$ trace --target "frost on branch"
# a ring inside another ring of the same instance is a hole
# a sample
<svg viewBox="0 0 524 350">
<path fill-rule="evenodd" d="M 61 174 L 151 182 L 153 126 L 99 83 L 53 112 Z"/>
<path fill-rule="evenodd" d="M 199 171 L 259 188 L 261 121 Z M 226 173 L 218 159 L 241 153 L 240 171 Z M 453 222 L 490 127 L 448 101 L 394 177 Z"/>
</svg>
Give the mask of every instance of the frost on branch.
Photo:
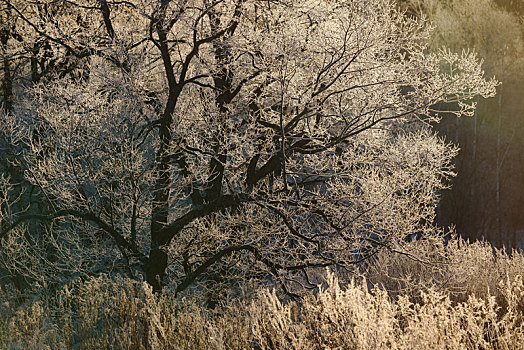
<svg viewBox="0 0 524 350">
<path fill-rule="evenodd" d="M 474 95 L 493 96 L 496 82 L 484 80 L 481 64 L 472 53 L 429 52 L 425 44 L 430 34 L 426 23 L 406 19 L 387 1 L 188 1 L 111 4 L 111 15 L 101 27 L 102 15 L 78 4 L 70 4 L 71 11 L 93 19 L 66 39 L 57 32 L 33 28 L 30 13 L 21 20 L 33 35 L 48 39 L 57 53 L 71 47 L 86 53 L 72 72 L 47 76 L 16 98 L 16 114 L 2 117 L 15 125 L 12 136 L 25 145 L 18 155 L 27 181 L 47 199 L 50 208 L 36 219 L 56 222 L 50 229 L 74 231 L 65 245 L 79 235 L 95 235 L 99 253 L 131 275 L 143 274 L 157 292 L 167 283 L 179 293 L 198 283 L 208 287 L 246 285 L 250 281 L 272 280 L 288 293 L 312 286 L 315 270 L 330 266 L 347 271 L 384 249 L 401 251 L 407 235 L 429 235 L 439 191 L 452 174 L 451 160 L 457 150 L 431 133 L 430 122 L 438 120 L 437 105 L 443 102 L 459 103 L 455 115 L 470 115 Z M 20 215 L 5 219 L 2 235 L 7 236 L 13 224 L 31 217 Z M 80 251 L 90 247 L 88 241 L 77 245 Z"/>
</svg>

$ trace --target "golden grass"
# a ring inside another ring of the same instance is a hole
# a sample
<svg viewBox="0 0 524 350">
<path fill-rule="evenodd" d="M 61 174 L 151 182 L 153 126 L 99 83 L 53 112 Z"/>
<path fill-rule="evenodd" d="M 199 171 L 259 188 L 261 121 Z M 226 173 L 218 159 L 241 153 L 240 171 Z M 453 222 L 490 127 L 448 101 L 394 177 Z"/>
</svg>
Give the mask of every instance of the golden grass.
<svg viewBox="0 0 524 350">
<path fill-rule="evenodd" d="M 191 299 L 173 298 L 167 293 L 161 296 L 153 295 L 147 284 L 118 277 L 100 277 L 68 285 L 52 296 L 44 293 L 17 304 L 14 293 L 2 292 L 0 331 L 0 347 L 11 349 L 299 349 L 524 349 L 524 285 L 522 276 L 524 257 L 517 252 L 511 255 L 498 251 L 495 259 L 488 244 L 453 242 L 448 248 L 441 246 L 448 259 L 441 271 L 394 254 L 381 256 L 369 276 L 377 286 L 369 291 L 368 280 L 356 279 L 342 286 L 334 275 L 328 273 L 326 285 L 299 302 L 283 302 L 273 291 L 261 289 L 251 301 L 231 301 L 214 310 L 207 309 Z M 376 271 L 381 266 L 394 282 L 385 285 L 386 277 Z M 395 291 L 377 287 L 381 283 Z M 414 278 L 411 273 L 427 274 Z"/>
</svg>

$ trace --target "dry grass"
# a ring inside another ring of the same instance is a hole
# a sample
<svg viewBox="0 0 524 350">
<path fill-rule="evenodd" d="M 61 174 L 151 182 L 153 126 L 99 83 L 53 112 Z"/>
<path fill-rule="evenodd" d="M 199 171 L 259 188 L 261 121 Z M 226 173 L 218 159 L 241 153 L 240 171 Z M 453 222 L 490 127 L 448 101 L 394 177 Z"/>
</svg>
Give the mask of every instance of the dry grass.
<svg viewBox="0 0 524 350">
<path fill-rule="evenodd" d="M 382 255 L 370 271 L 369 280 L 392 290 L 375 287 L 370 292 L 367 280 L 359 279 L 342 286 L 333 275 L 328 275 L 326 286 L 299 302 L 284 302 L 273 292 L 261 289 L 250 302 L 230 302 L 215 310 L 209 310 L 188 299 L 174 299 L 168 295 L 154 296 L 147 284 L 120 278 L 101 277 L 74 283 L 53 295 L 42 293 L 19 303 L 14 302 L 20 296 L 2 291 L 0 330 L 0 347 L 11 349 L 210 349 L 445 349 L 524 349 L 524 285 L 522 277 L 524 257 L 516 253 L 510 255 L 498 250 L 494 259 L 490 246 L 481 243 L 469 244 L 455 239 L 446 247 L 433 248 L 428 256 L 440 256 L 441 269 L 408 259 L 400 255 Z"/>
<path fill-rule="evenodd" d="M 507 286 L 508 281 L 513 281 L 522 276 L 524 272 L 524 255 L 516 251 L 508 252 L 503 249 L 496 249 L 486 242 L 478 242 L 470 243 L 456 236 L 445 245 L 441 242 L 427 241 L 415 241 L 406 246 L 406 251 L 422 258 L 418 261 L 405 256 L 383 250 L 366 274 L 372 284 L 381 286 L 393 294 L 408 295 L 413 298 L 417 298 L 420 293 L 431 289 L 450 296 L 453 301 L 466 301 L 470 295 L 484 299 L 494 296 L 500 306 L 505 307 Z M 524 299 L 521 306 L 524 310 Z"/>
</svg>

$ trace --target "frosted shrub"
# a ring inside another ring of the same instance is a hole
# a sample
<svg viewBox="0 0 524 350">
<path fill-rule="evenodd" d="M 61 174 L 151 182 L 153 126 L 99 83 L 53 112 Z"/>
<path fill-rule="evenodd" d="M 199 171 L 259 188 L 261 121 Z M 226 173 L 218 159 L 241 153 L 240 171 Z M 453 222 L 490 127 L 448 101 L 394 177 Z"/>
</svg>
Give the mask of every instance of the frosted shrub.
<svg viewBox="0 0 524 350">
<path fill-rule="evenodd" d="M 390 301 L 385 293 L 379 292 L 375 295 L 368 292 L 364 283 L 352 283 L 342 290 L 336 279 L 330 278 L 329 287 L 319 291 L 318 296 L 306 298 L 302 304 L 292 303 L 285 305 L 280 302 L 274 293 L 267 292 L 262 295 L 258 305 L 252 306 L 253 310 L 250 314 L 255 316 L 253 330 L 254 336 L 262 348 L 334 348 L 339 347 L 365 349 L 385 348 L 395 340 L 394 324 L 390 321 L 395 317 L 395 305 Z"/>
<path fill-rule="evenodd" d="M 410 255 L 395 254 L 387 251 L 381 252 L 367 272 L 372 284 L 382 286 L 390 292 L 417 297 L 421 291 L 426 291 L 431 288 L 449 295 L 454 301 L 465 301 L 470 295 L 485 298 L 491 295 L 496 296 L 498 302 L 503 306 L 506 299 L 504 290 L 507 286 L 507 281 L 512 281 L 523 276 L 524 255 L 518 251 L 507 252 L 503 249 L 496 249 L 486 242 L 478 242 L 470 243 L 459 237 L 453 237 L 445 246 L 443 241 L 425 240 L 411 242 L 406 248 L 406 252 L 410 252 L 420 258 L 415 259 Z"/>
<path fill-rule="evenodd" d="M 385 290 L 377 288 L 369 290 L 367 281 L 361 278 L 343 286 L 334 276 L 328 274 L 327 283 L 316 292 L 298 301 L 283 301 L 274 290 L 261 290 L 251 302 L 231 302 L 210 310 L 190 300 L 167 295 L 154 295 L 147 284 L 120 278 L 101 277 L 75 283 L 63 289 L 52 298 L 27 302 L 2 315 L 0 326 L 0 343 L 5 348 L 54 349 L 251 349 L 473 349 L 516 349 L 524 347 L 524 330 L 523 315 L 524 285 L 522 277 L 518 276 L 511 280 L 507 278 L 499 286 L 500 298 L 490 294 L 480 297 L 470 295 L 462 301 L 454 301 L 454 294 L 431 287 L 420 291 L 415 301 L 409 293 L 392 296 Z"/>
<path fill-rule="evenodd" d="M 33 347 L 37 348 L 64 349 L 76 348 L 87 349 L 112 348 L 117 349 L 147 349 L 192 348 L 196 349 L 217 348 L 225 348 L 225 344 L 237 344 L 242 337 L 246 338 L 250 331 L 237 321 L 234 316 L 243 314 L 237 311 L 228 313 L 228 309 L 224 309 L 225 316 L 216 315 L 185 299 L 175 299 L 167 295 L 159 296 L 153 294 L 150 286 L 143 282 L 141 283 L 122 278 L 99 277 L 83 282 L 77 282 L 64 288 L 46 302 L 38 301 L 22 305 L 6 320 L 8 327 L 4 329 L 6 341 L 13 348 Z"/>
<path fill-rule="evenodd" d="M 336 279 L 331 278 L 327 288 L 319 291 L 318 295 L 307 298 L 301 304 L 293 303 L 282 303 L 273 292 L 264 292 L 258 301 L 252 304 L 250 313 L 253 333 L 257 344 L 262 348 L 322 349 L 327 348 L 360 349 L 411 349 L 415 348 L 436 349 L 465 349 L 486 348 L 511 349 L 523 347 L 522 338 L 524 330 L 522 324 L 523 312 L 518 303 L 523 300 L 522 278 L 518 277 L 512 281 L 508 280 L 504 290 L 504 301 L 507 307 L 504 313 L 494 297 L 489 295 L 485 298 L 479 298 L 472 295 L 462 302 L 453 302 L 449 294 L 429 288 L 425 291 L 421 291 L 419 300 L 415 303 L 407 294 L 393 298 L 385 291 L 380 289 L 368 290 L 366 281 L 353 282 L 342 289 Z"/>
<path fill-rule="evenodd" d="M 524 329 L 521 325 L 523 313 L 511 305 L 503 316 L 499 316 L 500 309 L 493 296 L 483 299 L 470 296 L 466 302 L 453 303 L 449 296 L 431 289 L 422 293 L 420 302 L 415 303 L 406 296 L 391 299 L 385 291 L 377 290 L 372 293 L 368 291 L 365 283 L 353 283 L 341 289 L 336 279 L 332 279 L 327 290 L 321 290 L 317 296 L 305 299 L 300 308 L 296 303 L 283 304 L 276 298 L 275 294 L 266 292 L 250 315 L 254 315 L 254 335 L 260 347 L 278 349 L 282 348 L 311 349 L 338 348 L 349 349 L 441 349 L 492 348 L 509 349 L 523 347 L 522 338 Z M 509 294 L 516 300 L 522 297 L 522 279 L 516 279 L 511 285 Z"/>
</svg>

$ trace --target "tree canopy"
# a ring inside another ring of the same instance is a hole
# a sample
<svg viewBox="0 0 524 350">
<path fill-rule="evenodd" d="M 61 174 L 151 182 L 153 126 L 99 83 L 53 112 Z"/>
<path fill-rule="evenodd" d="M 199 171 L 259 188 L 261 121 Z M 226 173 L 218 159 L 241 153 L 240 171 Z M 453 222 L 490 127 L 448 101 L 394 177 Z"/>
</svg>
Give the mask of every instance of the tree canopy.
<svg viewBox="0 0 524 350">
<path fill-rule="evenodd" d="M 14 175 L 2 177 L 0 229 L 5 266 L 35 277 L 68 270 L 72 276 L 118 270 L 137 278 L 140 274 L 159 292 L 167 283 L 179 293 L 199 283 L 212 287 L 225 283 L 232 285 L 255 281 L 275 281 L 287 294 L 310 286 L 316 270 L 330 266 L 348 270 L 383 249 L 401 252 L 408 235 L 429 235 L 440 188 L 452 174 L 451 159 L 457 150 L 433 134 L 429 123 L 439 119 L 436 104 L 453 103 L 456 116 L 473 115 L 473 96 L 493 96 L 496 82 L 484 78 L 481 64 L 473 52 L 428 51 L 430 29 L 425 22 L 405 17 L 388 0 L 338 1 L 181 0 L 177 1 L 2 1 L 2 24 L 3 93 L 2 136 L 8 163 L 42 204 L 37 210 L 31 201 L 17 209 Z M 43 223 L 32 230 L 41 234 L 28 234 L 29 223 Z"/>
</svg>

